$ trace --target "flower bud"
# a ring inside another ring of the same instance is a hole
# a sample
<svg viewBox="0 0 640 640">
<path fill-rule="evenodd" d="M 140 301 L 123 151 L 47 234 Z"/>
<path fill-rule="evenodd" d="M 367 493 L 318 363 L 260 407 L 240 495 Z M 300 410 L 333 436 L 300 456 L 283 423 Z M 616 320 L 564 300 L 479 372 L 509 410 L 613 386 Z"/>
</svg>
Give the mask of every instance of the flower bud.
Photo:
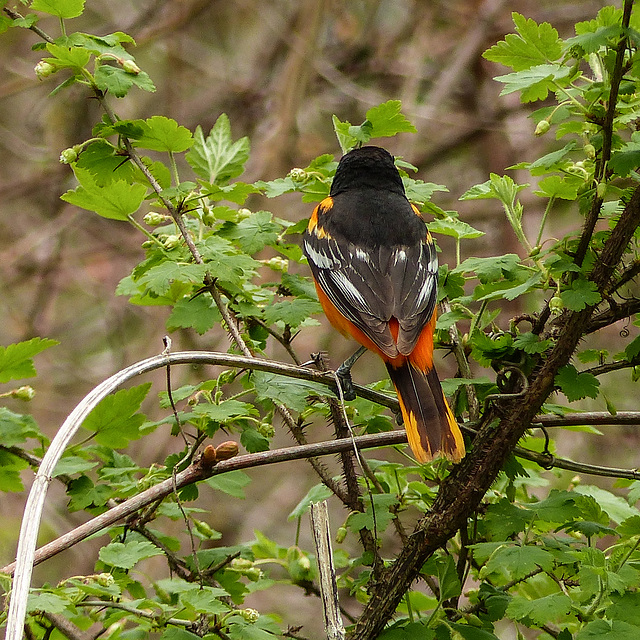
<svg viewBox="0 0 640 640">
<path fill-rule="evenodd" d="M 337 529 L 336 536 L 336 543 L 341 544 L 345 539 L 347 535 L 348 531 L 346 527 L 342 526 Z"/>
<path fill-rule="evenodd" d="M 288 272 L 289 261 L 288 260 L 278 256 L 269 259 L 263 261 L 263 265 L 264 264 L 273 270 L 279 272 Z"/>
<path fill-rule="evenodd" d="M 557 295 L 554 295 L 549 302 L 549 307 L 552 314 L 557 315 L 561 313 L 564 308 L 564 303 L 561 297 Z"/>
<path fill-rule="evenodd" d="M 300 168 L 294 168 L 289 172 L 288 177 L 295 183 L 302 183 L 307 181 L 308 175 L 306 171 Z"/>
<path fill-rule="evenodd" d="M 56 67 L 45 60 L 40 60 L 33 69 L 38 79 L 42 80 L 46 78 L 56 72 Z"/>
<path fill-rule="evenodd" d="M 252 213 L 249 209 L 245 208 L 239 208 L 237 212 L 237 217 L 238 221 L 241 221 L 248 218 L 252 215 Z"/>
<path fill-rule="evenodd" d="M 604 182 L 599 182 L 597 185 L 596 191 L 597 193 L 597 197 L 601 199 L 604 199 L 607 189 L 607 184 Z"/>
<path fill-rule="evenodd" d="M 35 391 L 30 385 L 25 385 L 11 391 L 10 393 L 11 397 L 21 400 L 26 401 L 32 400 L 35 395 Z"/>
<path fill-rule="evenodd" d="M 181 242 L 181 237 L 177 235 L 169 235 L 164 238 L 163 243 L 166 249 L 170 250 L 175 248 L 179 246 Z"/>
<path fill-rule="evenodd" d="M 550 124 L 548 120 L 544 119 L 544 120 L 539 121 L 535 129 L 535 136 L 541 136 L 548 132 L 550 128 Z"/>
<path fill-rule="evenodd" d="M 63 164 L 70 164 L 74 162 L 78 159 L 78 148 L 79 147 L 75 146 L 70 148 L 65 149 L 61 152 L 59 160 Z"/>
<path fill-rule="evenodd" d="M 247 622 L 254 623 L 259 619 L 260 615 L 258 611 L 254 609 L 250 608 L 244 609 L 238 609 L 236 613 L 240 614 Z"/>
<path fill-rule="evenodd" d="M 233 441 L 226 441 L 219 445 L 215 448 L 215 452 L 217 460 L 226 460 L 234 457 L 238 454 L 239 448 L 237 443 Z"/>
<path fill-rule="evenodd" d="M 150 226 L 157 226 L 166 222 L 167 218 L 166 216 L 158 212 L 150 211 L 143 217 L 143 221 Z"/>
<path fill-rule="evenodd" d="M 138 75 L 141 71 L 137 64 L 132 60 L 127 60 L 122 61 L 122 67 L 124 70 L 126 72 L 133 75 Z"/>
<path fill-rule="evenodd" d="M 593 160 L 596 156 L 596 151 L 594 145 L 587 143 L 589 144 L 585 144 L 583 148 L 585 153 L 589 159 Z"/>
<path fill-rule="evenodd" d="M 265 422 L 261 422 L 257 429 L 260 434 L 266 438 L 272 438 L 275 434 L 275 430 L 272 424 Z"/>
</svg>

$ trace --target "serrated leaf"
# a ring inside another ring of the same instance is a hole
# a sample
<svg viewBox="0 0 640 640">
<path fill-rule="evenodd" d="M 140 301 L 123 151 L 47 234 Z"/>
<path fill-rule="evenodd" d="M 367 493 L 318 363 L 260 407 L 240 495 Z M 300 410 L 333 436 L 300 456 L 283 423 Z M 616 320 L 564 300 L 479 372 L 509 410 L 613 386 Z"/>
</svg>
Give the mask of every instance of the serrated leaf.
<svg viewBox="0 0 640 640">
<path fill-rule="evenodd" d="M 33 0 L 30 7 L 33 10 L 39 11 L 65 19 L 71 19 L 83 15 L 85 0 Z"/>
<path fill-rule="evenodd" d="M 569 613 L 572 607 L 572 599 L 564 593 L 558 592 L 537 599 L 531 600 L 522 596 L 517 595 L 513 597 L 508 606 L 506 612 L 508 616 L 516 620 L 520 620 L 527 619 L 538 625 L 543 625 L 550 621 L 555 621 Z"/>
<path fill-rule="evenodd" d="M 617 620 L 603 620 L 601 619 L 590 622 L 577 633 L 575 640 L 637 640 L 638 634 L 638 626 L 632 625 L 626 622 Z"/>
<path fill-rule="evenodd" d="M 141 184 L 131 184 L 123 180 L 115 180 L 104 186 L 99 184 L 93 174 L 89 171 L 76 166 L 74 172 L 80 184 L 76 189 L 68 191 L 62 195 L 61 199 L 74 205 L 94 212 L 101 216 L 106 218 L 124 221 L 139 209 L 147 193 L 147 188 Z"/>
<path fill-rule="evenodd" d="M 500 76 L 495 76 L 495 80 L 505 85 L 500 94 L 502 96 L 521 91 L 521 102 L 525 103 L 546 99 L 549 91 L 554 91 L 557 83 L 562 83 L 569 75 L 571 71 L 568 67 L 550 64 L 542 64 L 527 69 Z"/>
<path fill-rule="evenodd" d="M 545 570 L 551 570 L 554 563 L 554 558 L 551 553 L 537 546 L 526 546 L 506 545 L 496 550 L 491 556 L 483 569 L 490 573 L 496 572 L 502 574 L 505 570 L 512 579 L 520 579 L 538 568 Z"/>
<path fill-rule="evenodd" d="M 115 448 L 125 448 L 130 440 L 140 438 L 140 428 L 145 420 L 145 416 L 138 413 L 142 402 L 151 388 L 151 383 L 146 383 L 129 389 L 124 389 L 106 397 L 92 410 L 83 423 L 85 429 L 96 432 L 95 438 L 98 443 Z"/>
<path fill-rule="evenodd" d="M 251 482 L 251 478 L 244 472 L 239 470 L 235 470 L 221 474 L 215 475 L 205 480 L 206 484 L 216 490 L 221 491 L 233 497 L 241 499 L 245 498 L 244 488 Z"/>
<path fill-rule="evenodd" d="M 42 435 L 33 417 L 29 415 L 18 414 L 5 407 L 0 407 L 0 443 L 5 446 L 9 447 L 23 444 L 28 438 L 41 438 Z"/>
<path fill-rule="evenodd" d="M 277 240 L 279 235 L 282 231 L 282 227 L 274 222 L 272 214 L 267 211 L 258 211 L 240 222 L 221 229 L 219 235 L 230 240 L 234 240 L 245 253 L 252 254 L 256 253 L 262 249 L 267 245 L 273 245 Z"/>
<path fill-rule="evenodd" d="M 595 305 L 601 301 L 601 295 L 597 290 L 597 286 L 592 282 L 584 278 L 577 278 L 572 283 L 571 288 L 561 292 L 560 296 L 566 307 L 573 311 L 580 311 L 589 306 Z"/>
<path fill-rule="evenodd" d="M 640 142 L 634 141 L 629 141 L 620 149 L 615 151 L 609 160 L 608 167 L 620 177 L 624 177 L 628 176 L 630 172 L 640 167 Z"/>
<path fill-rule="evenodd" d="M 5 347 L 0 345 L 0 383 L 5 383 L 11 380 L 15 380 L 33 377 L 37 374 L 32 358 L 44 350 L 60 343 L 55 340 L 35 337 L 29 340 L 9 345 Z"/>
<path fill-rule="evenodd" d="M 188 297 L 184 297 L 176 302 L 170 315 L 167 321 L 167 330 L 173 331 L 179 328 L 193 328 L 198 334 L 202 335 L 214 327 L 221 319 L 220 312 L 210 296 L 201 295 L 192 298 Z"/>
<path fill-rule="evenodd" d="M 27 607 L 27 612 L 45 612 L 51 614 L 63 614 L 71 606 L 71 602 L 67 599 L 55 593 L 43 591 L 31 590 L 28 596 Z"/>
<path fill-rule="evenodd" d="M 198 285 L 203 282 L 207 269 L 207 265 L 195 264 L 190 264 L 166 261 L 158 265 L 151 268 L 137 280 L 138 285 L 147 288 L 155 294 L 161 296 L 167 294 L 171 286 L 174 282 L 187 283 L 191 285 Z"/>
<path fill-rule="evenodd" d="M 244 137 L 234 142 L 232 138 L 229 117 L 225 114 L 221 114 L 205 139 L 201 127 L 197 127 L 194 134 L 194 146 L 185 156 L 195 173 L 200 177 L 214 184 L 224 185 L 232 178 L 239 176 L 244 170 L 244 165 L 249 157 L 250 145 L 248 137 Z"/>
<path fill-rule="evenodd" d="M 255 371 L 252 375 L 252 380 L 255 386 L 258 399 L 263 400 L 267 400 L 279 402 L 297 411 L 302 411 L 307 405 L 307 397 L 310 395 L 320 395 L 322 396 L 331 395 L 330 391 L 322 385 L 307 381 L 299 380 L 264 372 Z"/>
<path fill-rule="evenodd" d="M 482 55 L 487 59 L 510 67 L 517 71 L 524 70 L 551 61 L 557 60 L 562 55 L 562 43 L 555 28 L 546 22 L 538 24 L 532 19 L 528 19 L 514 11 L 512 17 L 519 35 L 513 34 L 507 35 L 504 41 L 499 42 Z"/>
<path fill-rule="evenodd" d="M 125 569 L 131 569 L 141 560 L 158 555 L 162 555 L 163 552 L 149 541 L 132 541 L 127 543 L 113 542 L 99 550 L 99 559 L 104 563 L 108 565 Z"/>
<path fill-rule="evenodd" d="M 24 469 L 28 468 L 28 463 L 17 456 L 0 448 L 0 492 L 20 492 L 24 491 L 24 486 L 22 482 L 21 475 Z"/>
<path fill-rule="evenodd" d="M 518 336 L 514 341 L 514 346 L 525 351 L 525 353 L 533 354 L 542 353 L 548 349 L 551 344 L 551 340 L 540 340 L 539 336 L 530 332 L 528 332 Z"/>
<path fill-rule="evenodd" d="M 450 218 L 446 219 L 438 219 L 434 220 L 427 225 L 430 232 L 444 235 L 460 239 L 468 239 L 480 237 L 485 235 L 485 233 L 474 228 L 468 224 L 455 218 Z"/>
<path fill-rule="evenodd" d="M 575 200 L 579 189 L 584 185 L 584 180 L 571 176 L 559 176 L 554 175 L 541 179 L 538 184 L 538 190 L 533 193 L 543 197 L 552 197 L 570 200 Z"/>
<path fill-rule="evenodd" d="M 227 400 L 223 400 L 216 404 L 208 403 L 200 403 L 192 408 L 192 412 L 198 416 L 203 416 L 217 422 L 224 422 L 237 417 L 242 416 L 257 415 L 257 410 L 250 404 L 232 398 Z"/>
<path fill-rule="evenodd" d="M 181 593 L 179 599 L 182 604 L 193 609 L 198 613 L 213 615 L 223 615 L 229 611 L 229 606 L 223 603 L 219 598 L 229 596 L 228 592 L 218 587 L 202 586 L 204 587 L 197 588 Z"/>
<path fill-rule="evenodd" d="M 269 440 L 256 429 L 252 428 L 247 428 L 243 430 L 240 439 L 241 443 L 249 453 L 255 453 L 269 450 Z"/>
<path fill-rule="evenodd" d="M 490 283 L 503 278 L 510 279 L 514 278 L 520 264 L 520 257 L 515 254 L 505 254 L 505 255 L 486 258 L 477 258 L 473 257 L 465 260 L 452 271 L 452 273 L 458 273 L 467 274 L 472 272 L 476 274 L 481 283 Z"/>
<path fill-rule="evenodd" d="M 598 397 L 600 383 L 598 379 L 592 374 L 585 372 L 579 373 L 575 367 L 569 364 L 561 368 L 555 378 L 555 383 L 566 396 L 570 402 L 587 397 L 594 398 Z"/>
<path fill-rule="evenodd" d="M 142 135 L 135 140 L 135 146 L 162 152 L 170 152 L 177 153 L 186 151 L 195 143 L 190 131 L 186 128 L 179 125 L 175 120 L 162 116 L 152 116 L 144 121 L 142 128 Z"/>
<path fill-rule="evenodd" d="M 370 124 L 370 138 L 385 137 L 390 137 L 403 132 L 409 132 L 414 133 L 417 131 L 414 125 L 401 113 L 402 105 L 400 100 L 391 100 L 371 108 L 366 113 L 366 119 Z"/>
<path fill-rule="evenodd" d="M 321 312 L 322 308 L 318 302 L 304 298 L 295 298 L 291 300 L 281 301 L 264 308 L 264 320 L 269 325 L 280 322 L 293 328 L 297 327 L 313 315 Z"/>
<path fill-rule="evenodd" d="M 635 507 L 630 506 L 624 498 L 617 496 L 606 490 L 592 485 L 579 485 L 573 490 L 577 493 L 583 496 L 589 496 L 594 499 L 602 510 L 616 523 L 620 523 L 629 518 L 640 515 L 638 511 Z"/>
</svg>

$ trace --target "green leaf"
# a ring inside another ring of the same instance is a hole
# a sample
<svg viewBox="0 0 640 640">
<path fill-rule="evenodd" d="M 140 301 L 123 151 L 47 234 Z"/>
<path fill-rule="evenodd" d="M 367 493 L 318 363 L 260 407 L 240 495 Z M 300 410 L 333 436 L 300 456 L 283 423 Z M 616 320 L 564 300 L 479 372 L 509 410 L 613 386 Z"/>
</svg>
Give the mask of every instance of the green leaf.
<svg viewBox="0 0 640 640">
<path fill-rule="evenodd" d="M 249 254 L 254 254 L 261 250 L 267 245 L 272 245 L 276 243 L 279 235 L 282 231 L 282 227 L 274 222 L 272 214 L 267 211 L 258 211 L 236 224 L 231 224 L 227 227 L 223 227 L 219 233 L 220 236 L 236 242 L 242 251 Z"/>
<path fill-rule="evenodd" d="M 398 497 L 392 494 L 375 494 L 372 496 L 373 502 L 373 510 L 370 499 L 365 502 L 365 512 L 352 512 L 347 521 L 348 528 L 356 533 L 362 529 L 367 529 L 373 532 L 375 530 L 378 536 L 384 532 L 395 516 L 391 509 L 398 504 Z"/>
<path fill-rule="evenodd" d="M 33 0 L 30 9 L 39 11 L 65 19 L 70 19 L 78 17 L 83 14 L 84 8 L 85 0 Z"/>
<path fill-rule="evenodd" d="M 584 372 L 579 373 L 573 365 L 569 364 L 561 368 L 555 378 L 555 383 L 566 396 L 570 402 L 587 397 L 594 398 L 598 397 L 600 383 L 598 379 L 592 374 Z"/>
<path fill-rule="evenodd" d="M 208 418 L 216 422 L 225 422 L 237 417 L 241 416 L 258 415 L 257 410 L 251 404 L 233 399 L 221 400 L 218 404 L 206 403 L 199 403 L 191 409 L 195 415 Z"/>
<path fill-rule="evenodd" d="M 36 376 L 37 374 L 32 358 L 46 349 L 58 344 L 55 340 L 35 337 L 29 340 L 9 345 L 5 347 L 0 345 L 0 383 L 5 383 L 14 380 L 28 378 Z"/>
<path fill-rule="evenodd" d="M 448 190 L 446 186 L 433 183 L 429 183 L 419 180 L 415 180 L 411 178 L 403 177 L 403 182 L 405 189 L 406 196 L 409 200 L 422 206 L 428 201 L 429 201 L 434 192 L 447 192 Z"/>
<path fill-rule="evenodd" d="M 610 596 L 612 603 L 606 610 L 607 619 L 616 620 L 629 623 L 637 627 L 640 626 L 640 593 L 636 592 L 626 592 L 621 594 L 612 593 Z"/>
<path fill-rule="evenodd" d="M 507 607 L 506 614 L 510 617 L 517 620 L 530 620 L 536 625 L 543 625 L 550 621 L 556 621 L 570 612 L 572 606 L 572 602 L 570 597 L 563 593 L 559 592 L 533 600 L 518 595 L 514 596 Z"/>
<path fill-rule="evenodd" d="M 640 167 L 640 142 L 636 141 L 632 141 L 626 143 L 621 149 L 614 152 L 609 160 L 608 167 L 621 177 L 626 177 L 632 171 Z"/>
<path fill-rule="evenodd" d="M 270 373 L 255 371 L 252 375 L 252 380 L 259 400 L 267 400 L 279 402 L 297 411 L 303 411 L 307 404 L 307 396 L 312 395 L 332 395 L 330 391 L 322 385 L 306 381 L 294 379 Z"/>
<path fill-rule="evenodd" d="M 638 627 L 623 621 L 615 620 L 601 620 L 603 619 L 590 622 L 577 633 L 575 640 L 637 640 L 638 636 Z"/>
<path fill-rule="evenodd" d="M 524 531 L 534 517 L 531 512 L 520 508 L 509 502 L 506 498 L 502 498 L 499 502 L 489 505 L 484 520 L 488 530 L 489 534 L 492 539 L 503 540 L 509 537 Z"/>
<path fill-rule="evenodd" d="M 562 83 L 570 74 L 570 68 L 552 64 L 542 64 L 531 68 L 496 77 L 493 79 L 505 85 L 500 94 L 502 96 L 521 91 L 521 102 L 525 103 L 546 99 L 549 91 L 554 91 L 557 83 Z"/>
<path fill-rule="evenodd" d="M 76 166 L 74 172 L 80 184 L 75 190 L 71 190 L 62 195 L 61 199 L 74 205 L 94 212 L 101 216 L 106 218 L 124 221 L 139 209 L 147 193 L 147 188 L 141 184 L 131 184 L 123 180 L 115 180 L 105 186 L 98 183 L 95 177 L 91 172 Z"/>
<path fill-rule="evenodd" d="M 236 498 L 243 499 L 245 498 L 244 488 L 251 482 L 251 478 L 245 472 L 238 470 L 226 472 L 222 474 L 215 475 L 203 481 L 214 489 L 222 492 Z"/>
<path fill-rule="evenodd" d="M 106 397 L 92 410 L 83 423 L 85 429 L 96 432 L 95 438 L 98 443 L 114 448 L 125 448 L 131 440 L 141 437 L 140 428 L 145 420 L 145 415 L 137 413 L 142 402 L 151 388 L 151 383 L 146 383 L 129 389 L 124 389 Z"/>
<path fill-rule="evenodd" d="M 588 306 L 592 306 L 598 304 L 602 299 L 601 295 L 597 290 L 597 286 L 592 282 L 584 278 L 576 278 L 572 283 L 571 288 L 561 292 L 560 296 L 566 307 L 573 311 L 580 311 L 584 309 Z"/>
<path fill-rule="evenodd" d="M 231 135 L 231 128 L 228 116 L 221 113 L 206 139 L 200 126 L 196 128 L 194 136 L 195 143 L 191 150 L 185 156 L 195 173 L 202 178 L 217 185 L 224 185 L 232 178 L 239 176 L 244 170 L 244 165 L 249 157 L 250 145 L 248 137 L 244 137 L 234 142 Z"/>
<path fill-rule="evenodd" d="M 193 145 L 194 141 L 190 131 L 186 128 L 179 125 L 175 120 L 162 116 L 153 116 L 144 121 L 142 128 L 142 135 L 135 140 L 135 146 L 162 152 L 170 152 L 177 153 L 185 151 Z"/>
<path fill-rule="evenodd" d="M 181 604 L 185 606 L 193 609 L 198 613 L 204 613 L 212 615 L 223 615 L 229 611 L 229 606 L 223 603 L 219 598 L 229 596 L 227 591 L 218 587 L 203 586 L 182 592 L 179 597 Z"/>
<path fill-rule="evenodd" d="M 427 225 L 430 232 L 453 237 L 457 239 L 464 239 L 477 238 L 485 235 L 484 232 L 478 230 L 472 227 L 468 224 L 455 218 L 450 218 L 446 219 L 435 219 Z"/>
<path fill-rule="evenodd" d="M 55 593 L 37 590 L 31 590 L 28 595 L 27 608 L 27 612 L 45 612 L 51 614 L 64 614 L 72 604 L 69 600 Z"/>
<path fill-rule="evenodd" d="M 5 446 L 9 447 L 23 444 L 27 439 L 32 438 L 40 439 L 42 435 L 33 417 L 26 415 L 18 414 L 5 407 L 0 407 L 0 443 Z"/>
<path fill-rule="evenodd" d="M 80 73 L 80 70 L 88 64 L 92 54 L 84 48 L 75 46 L 71 47 L 49 43 L 46 45 L 47 51 L 54 57 L 50 58 L 44 58 L 44 61 L 53 65 L 56 69 L 65 68 L 73 69 L 75 73 Z M 73 82 L 73 78 L 70 80 Z"/>
<path fill-rule="evenodd" d="M 255 453 L 269 450 L 269 440 L 256 429 L 254 428 L 247 428 L 243 430 L 240 439 L 241 443 L 249 453 Z"/>
<path fill-rule="evenodd" d="M 541 179 L 538 184 L 539 189 L 533 193 L 543 197 L 552 197 L 570 200 L 575 200 L 579 189 L 584 185 L 584 180 L 571 176 L 559 176 L 554 175 Z"/>
<path fill-rule="evenodd" d="M 478 627 L 456 623 L 450 623 L 447 625 L 460 635 L 463 640 L 500 640 L 494 634 L 487 630 Z"/>
<path fill-rule="evenodd" d="M 170 332 L 180 328 L 193 328 L 198 334 L 202 335 L 211 329 L 222 319 L 219 311 L 212 299 L 208 296 L 203 295 L 199 295 L 195 297 L 184 297 L 176 302 L 167 321 L 167 327 Z"/>
<path fill-rule="evenodd" d="M 483 572 L 501 574 L 506 571 L 512 579 L 521 579 L 533 571 L 539 568 L 548 571 L 552 569 L 554 561 L 553 555 L 549 552 L 537 546 L 526 546 L 506 545 L 496 550 L 491 556 L 483 569 Z"/>
<path fill-rule="evenodd" d="M 131 569 L 141 560 L 158 555 L 162 555 L 163 552 L 149 541 L 132 541 L 125 543 L 113 542 L 99 550 L 99 559 L 106 564 L 115 567 L 119 567 L 127 570 Z"/>
<path fill-rule="evenodd" d="M 439 601 L 443 602 L 452 598 L 458 597 L 461 593 L 462 589 L 455 562 L 451 555 L 436 558 L 436 568 L 440 592 Z"/>
<path fill-rule="evenodd" d="M 160 264 L 151 268 L 137 280 L 138 285 L 146 288 L 150 291 L 157 295 L 162 296 L 168 293 L 171 287 L 174 282 L 185 283 L 192 285 L 199 285 L 203 282 L 207 269 L 207 265 L 181 263 L 169 261 L 165 261 Z"/>
<path fill-rule="evenodd" d="M 296 328 L 313 315 L 321 312 L 322 308 L 318 302 L 303 298 L 295 298 L 291 300 L 281 301 L 271 305 L 264 310 L 264 320 L 269 325 L 273 324 L 279 321 L 293 328 Z"/>
<path fill-rule="evenodd" d="M 523 508 L 534 513 L 536 518 L 545 522 L 562 523 L 569 521 L 580 516 L 581 512 L 576 503 L 577 497 L 569 491 L 560 491 L 555 489 L 551 491 L 546 499 L 536 502 L 523 505 Z"/>
<path fill-rule="evenodd" d="M 512 17 L 519 35 L 513 34 L 507 35 L 504 41 L 499 42 L 482 55 L 487 59 L 510 67 L 517 71 L 524 70 L 551 61 L 557 60 L 562 55 L 562 43 L 555 28 L 546 22 L 538 24 L 532 19 L 528 19 L 514 11 Z"/>
<path fill-rule="evenodd" d="M 24 486 L 21 477 L 22 472 L 29 466 L 27 462 L 7 451 L 0 449 L 0 492 L 24 492 Z"/>
<path fill-rule="evenodd" d="M 539 336 L 530 332 L 528 332 L 518 336 L 514 341 L 514 346 L 530 354 L 542 353 L 548 349 L 551 344 L 551 340 L 540 340 Z"/>
<path fill-rule="evenodd" d="M 170 626 L 166 626 L 161 636 L 160 635 L 160 640 L 198 640 L 202 637 L 193 633 L 181 627 Z"/>
<path fill-rule="evenodd" d="M 413 133 L 417 132 L 415 127 L 401 112 L 402 105 L 400 100 L 390 100 L 386 102 L 371 108 L 366 113 L 366 120 L 371 124 L 370 134 L 370 138 L 385 137 L 391 137 L 399 133 L 408 132 Z"/>
<path fill-rule="evenodd" d="M 606 490 L 592 485 L 579 485 L 573 490 L 578 494 L 592 497 L 603 511 L 616 523 L 620 523 L 629 518 L 640 515 L 637 509 L 629 505 L 624 498 L 617 496 Z"/>
<path fill-rule="evenodd" d="M 291 512 L 288 517 L 288 520 L 296 519 L 302 516 L 310 509 L 310 505 L 327 499 L 332 495 L 332 491 L 323 484 L 317 484 L 310 489 Z"/>
<path fill-rule="evenodd" d="M 481 283 L 491 283 L 502 278 L 511 279 L 515 277 L 518 268 L 520 264 L 520 256 L 511 253 L 505 255 L 486 258 L 469 258 L 465 260 L 452 271 L 454 273 L 461 273 L 466 274 L 474 272 Z"/>
</svg>

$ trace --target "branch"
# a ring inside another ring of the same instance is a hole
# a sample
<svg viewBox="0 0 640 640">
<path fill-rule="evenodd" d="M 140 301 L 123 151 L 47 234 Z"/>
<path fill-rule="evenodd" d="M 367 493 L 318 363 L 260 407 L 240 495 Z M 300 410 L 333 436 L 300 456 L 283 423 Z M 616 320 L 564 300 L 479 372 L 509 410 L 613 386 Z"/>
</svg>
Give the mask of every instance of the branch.
<svg viewBox="0 0 640 640">
<path fill-rule="evenodd" d="M 32 566 L 35 566 L 96 533 L 135 513 L 147 505 L 164 498 L 185 486 L 226 472 L 313 457 L 330 455 L 353 450 L 354 442 L 358 449 L 365 449 L 406 443 L 406 433 L 402 430 L 398 430 L 325 442 L 315 443 L 243 455 L 211 465 L 207 463 L 206 457 L 201 457 L 186 469 L 176 474 L 175 479 L 171 477 L 144 491 L 38 549 L 33 556 Z M 17 562 L 3 567 L 0 572 L 17 575 Z"/>
<path fill-rule="evenodd" d="M 634 298 L 620 304 L 610 305 L 608 309 L 594 316 L 587 326 L 586 333 L 589 334 L 611 325 L 623 319 L 628 318 L 633 315 L 640 312 L 640 299 Z"/>
<path fill-rule="evenodd" d="M 621 26 L 623 34 L 616 48 L 616 57 L 611 77 L 611 85 L 606 113 L 602 130 L 602 150 L 596 168 L 594 179 L 599 184 L 605 179 L 607 166 L 611 155 L 613 131 L 613 125 L 617 106 L 619 89 L 623 74 L 624 55 L 627 48 L 628 31 L 633 4 L 633 0 L 624 0 L 624 8 Z M 581 266 L 588 250 L 595 226 L 599 218 L 604 198 L 595 193 L 593 199 L 591 207 L 587 215 L 576 252 L 575 264 Z"/>
</svg>

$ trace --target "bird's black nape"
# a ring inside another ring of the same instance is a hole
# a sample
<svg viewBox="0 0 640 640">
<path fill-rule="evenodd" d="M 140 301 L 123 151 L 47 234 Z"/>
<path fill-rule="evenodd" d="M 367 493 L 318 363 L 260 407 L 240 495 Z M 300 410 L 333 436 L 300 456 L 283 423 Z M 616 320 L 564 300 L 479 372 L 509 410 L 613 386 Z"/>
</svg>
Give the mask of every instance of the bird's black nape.
<svg viewBox="0 0 640 640">
<path fill-rule="evenodd" d="M 332 185 L 330 195 L 334 196 L 346 190 L 356 188 L 369 188 L 393 191 L 405 195 L 404 187 L 398 171 L 395 165 L 393 156 L 383 148 L 374 146 L 365 146 L 353 150 L 344 155 L 340 161 Z"/>
</svg>

